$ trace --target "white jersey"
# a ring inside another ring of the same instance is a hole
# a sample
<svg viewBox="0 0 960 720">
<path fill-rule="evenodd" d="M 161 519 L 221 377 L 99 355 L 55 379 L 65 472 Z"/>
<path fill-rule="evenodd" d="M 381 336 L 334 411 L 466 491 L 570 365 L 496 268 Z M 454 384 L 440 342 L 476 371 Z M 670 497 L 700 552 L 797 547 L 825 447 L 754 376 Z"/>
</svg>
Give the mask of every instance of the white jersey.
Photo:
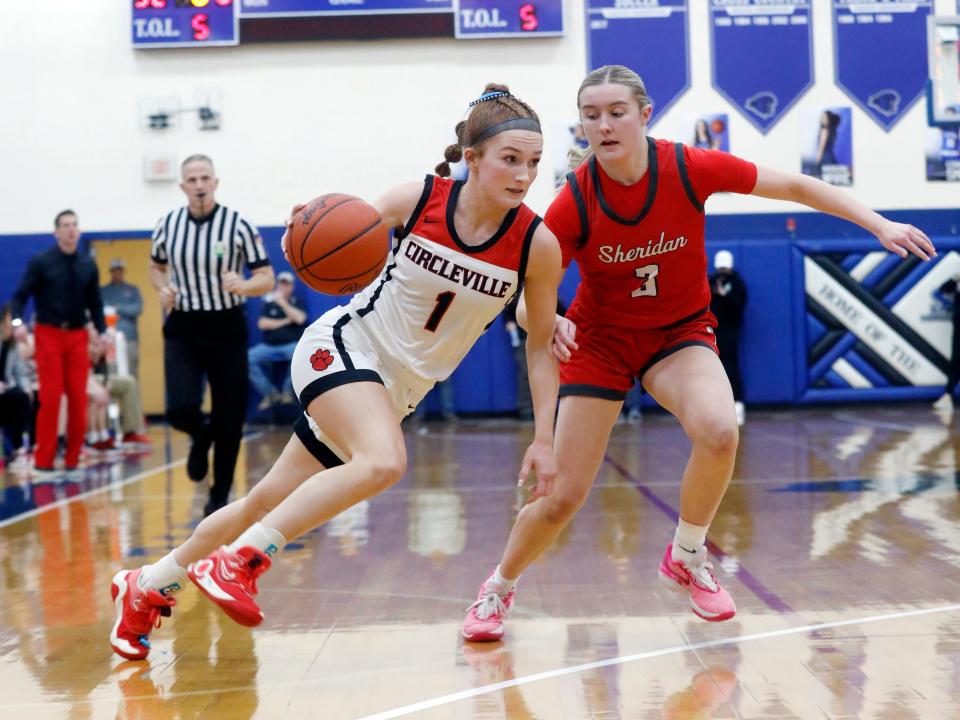
<svg viewBox="0 0 960 720">
<path fill-rule="evenodd" d="M 457 235 L 453 220 L 458 197 L 464 182 L 427 175 L 422 196 L 406 226 L 397 233 L 386 266 L 378 279 L 351 300 L 348 306 L 351 326 L 355 322 L 367 337 L 384 364 L 410 384 L 435 383 L 448 377 L 509 301 L 520 289 L 533 235 L 541 219 L 524 204 L 509 212 L 495 235 L 478 246 L 466 246 Z"/>
</svg>

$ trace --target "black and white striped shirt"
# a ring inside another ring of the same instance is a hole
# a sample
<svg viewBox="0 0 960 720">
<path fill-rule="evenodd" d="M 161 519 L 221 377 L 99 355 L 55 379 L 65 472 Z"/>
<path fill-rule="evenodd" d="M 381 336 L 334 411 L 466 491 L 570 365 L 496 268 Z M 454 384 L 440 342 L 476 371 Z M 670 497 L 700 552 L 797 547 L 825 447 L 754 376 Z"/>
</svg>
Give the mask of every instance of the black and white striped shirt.
<svg viewBox="0 0 960 720">
<path fill-rule="evenodd" d="M 182 311 L 211 310 L 223 310 L 243 305 L 245 297 L 224 291 L 221 286 L 221 275 L 229 270 L 242 274 L 243 265 L 252 270 L 270 264 L 257 228 L 235 211 L 217 204 L 213 211 L 201 220 L 194 219 L 185 207 L 173 210 L 159 220 L 152 237 L 151 259 L 156 263 L 170 266 L 173 285 L 178 291 L 175 309 Z"/>
</svg>

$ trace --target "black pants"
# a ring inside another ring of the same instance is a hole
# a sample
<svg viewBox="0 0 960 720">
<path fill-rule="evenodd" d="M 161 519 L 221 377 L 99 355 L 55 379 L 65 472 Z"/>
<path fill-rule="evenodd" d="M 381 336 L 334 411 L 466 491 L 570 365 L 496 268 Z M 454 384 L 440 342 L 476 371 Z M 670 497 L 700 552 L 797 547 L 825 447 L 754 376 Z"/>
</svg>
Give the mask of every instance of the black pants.
<svg viewBox="0 0 960 720">
<path fill-rule="evenodd" d="M 726 330 L 716 329 L 716 336 L 720 359 L 731 384 L 735 401 L 742 402 L 743 398 L 743 388 L 739 360 L 739 349 L 740 333 L 739 329 Z"/>
<path fill-rule="evenodd" d="M 23 437 L 29 426 L 31 410 L 31 404 L 29 395 L 18 387 L 11 387 L 0 394 L 0 423 L 6 438 L 13 450 L 19 450 L 23 445 Z"/>
<path fill-rule="evenodd" d="M 952 344 L 949 368 L 945 393 L 952 395 L 960 380 L 960 317 L 955 316 L 953 322 Z"/>
<path fill-rule="evenodd" d="M 248 391 L 247 330 L 245 313 L 241 307 L 222 311 L 172 312 L 164 324 L 167 419 L 173 427 L 190 435 L 194 442 L 207 442 L 211 437 L 214 449 L 212 498 L 226 500 L 231 487 L 243 431 Z M 210 385 L 212 405 L 211 417 L 209 423 L 201 411 L 205 376 Z"/>
</svg>

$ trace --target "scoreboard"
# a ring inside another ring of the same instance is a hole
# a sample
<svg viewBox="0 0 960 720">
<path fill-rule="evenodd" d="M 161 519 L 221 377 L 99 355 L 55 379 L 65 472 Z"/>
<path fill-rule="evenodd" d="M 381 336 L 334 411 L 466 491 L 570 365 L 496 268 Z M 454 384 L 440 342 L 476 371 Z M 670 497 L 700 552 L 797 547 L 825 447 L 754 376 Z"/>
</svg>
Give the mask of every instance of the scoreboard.
<svg viewBox="0 0 960 720">
<path fill-rule="evenodd" d="M 472 39 L 514 37 L 545 37 L 563 35 L 563 0 L 126 0 L 132 4 L 131 32 L 135 48 L 159 48 L 237 45 L 243 42 L 435 36 Z"/>
<path fill-rule="evenodd" d="M 239 17 L 237 5 L 240 0 L 132 0 L 132 39 L 135 47 L 219 46 L 239 44 Z"/>
<path fill-rule="evenodd" d="M 453 0 L 242 0 L 242 12 L 245 17 L 310 16 L 368 14 L 407 14 L 416 13 L 451 12 Z"/>
<path fill-rule="evenodd" d="M 563 36 L 563 23 L 562 0 L 538 0 L 534 2 L 527 0 L 455 0 L 455 37 L 463 39 L 510 37 Z"/>
</svg>

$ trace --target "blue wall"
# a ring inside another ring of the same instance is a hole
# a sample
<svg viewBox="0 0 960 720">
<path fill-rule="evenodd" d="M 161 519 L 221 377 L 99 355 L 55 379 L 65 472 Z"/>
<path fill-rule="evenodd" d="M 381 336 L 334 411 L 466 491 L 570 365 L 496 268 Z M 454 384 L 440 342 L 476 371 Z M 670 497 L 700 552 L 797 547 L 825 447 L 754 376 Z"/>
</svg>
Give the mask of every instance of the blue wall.
<svg viewBox="0 0 960 720">
<path fill-rule="evenodd" d="M 842 220 L 814 213 L 709 216 L 707 223 L 707 247 L 709 258 L 721 247 L 734 253 L 736 267 L 748 285 L 750 297 L 746 312 L 742 360 L 747 401 L 753 403 L 792 403 L 799 400 L 806 381 L 803 283 L 793 254 L 795 243 L 802 240 L 809 249 L 811 240 L 831 245 L 837 240 L 869 238 L 869 234 Z M 453 377 L 455 397 L 458 413 L 507 412 L 514 408 L 516 378 L 508 338 L 499 318 L 473 349 Z M 30 256 L 53 243 L 50 234 L 0 236 L 0 303 L 9 299 Z M 960 211 L 929 210 L 885 213 L 892 219 L 917 225 L 933 239 L 955 246 L 960 232 Z M 339 299 L 307 291 L 300 285 L 297 292 L 304 301 L 311 319 L 337 304 Z M 280 269 L 286 266 L 278 245 L 283 228 L 260 228 L 275 268 Z M 561 287 L 560 297 L 566 305 L 572 300 L 578 280 L 575 267 L 570 270 Z M 85 240 L 148 237 L 150 233 L 141 231 L 84 234 Z M 256 323 L 261 301 L 254 299 L 249 302 L 248 320 L 252 338 L 259 339 Z M 428 408 L 438 408 L 437 398 L 428 396 Z"/>
</svg>

